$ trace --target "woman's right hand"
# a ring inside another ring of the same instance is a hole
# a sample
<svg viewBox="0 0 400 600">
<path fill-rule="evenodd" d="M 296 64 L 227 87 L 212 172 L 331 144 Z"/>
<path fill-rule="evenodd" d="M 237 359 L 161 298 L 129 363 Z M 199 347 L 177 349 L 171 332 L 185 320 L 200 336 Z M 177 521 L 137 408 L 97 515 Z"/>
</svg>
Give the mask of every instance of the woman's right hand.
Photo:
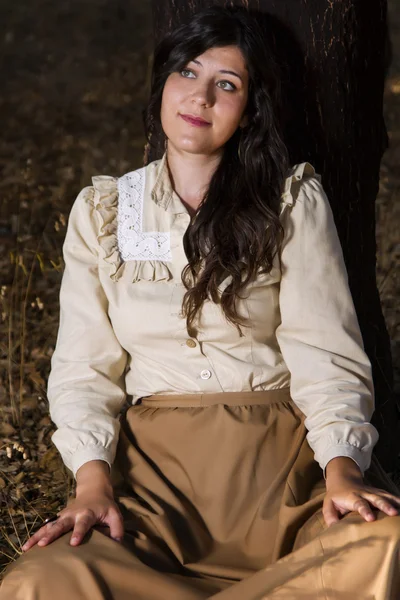
<svg viewBox="0 0 400 600">
<path fill-rule="evenodd" d="M 83 464 L 76 473 L 76 497 L 69 499 L 65 508 L 56 514 L 60 517 L 55 521 L 51 521 L 42 527 L 22 546 L 22 550 L 26 551 L 36 544 L 41 547 L 50 543 L 68 531 L 73 530 L 70 542 L 73 546 L 79 545 L 85 535 L 93 525 L 99 524 L 110 528 L 110 536 L 117 541 L 122 541 L 124 533 L 123 518 L 119 508 L 114 499 L 114 494 L 110 476 L 110 468 L 104 460 L 92 460 Z"/>
<path fill-rule="evenodd" d="M 69 500 L 66 507 L 57 514 L 60 518 L 41 527 L 23 546 L 21 550 L 26 551 L 36 544 L 41 547 L 49 544 L 62 535 L 71 530 L 73 530 L 70 542 L 73 546 L 79 545 L 85 535 L 94 525 L 99 524 L 109 526 L 110 530 L 110 536 L 117 541 L 122 541 L 124 532 L 122 515 L 114 499 L 112 492 L 92 488 L 81 493 L 75 498 Z"/>
</svg>

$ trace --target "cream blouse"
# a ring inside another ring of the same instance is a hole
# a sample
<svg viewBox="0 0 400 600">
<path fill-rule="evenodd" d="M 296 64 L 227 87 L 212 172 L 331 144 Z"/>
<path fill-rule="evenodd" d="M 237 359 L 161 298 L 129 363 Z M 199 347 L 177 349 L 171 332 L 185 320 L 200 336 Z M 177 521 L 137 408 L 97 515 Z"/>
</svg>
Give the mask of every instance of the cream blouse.
<svg viewBox="0 0 400 600">
<path fill-rule="evenodd" d="M 324 474 L 328 461 L 340 455 L 353 458 L 363 472 L 369 467 L 372 450 L 378 439 L 378 432 L 369 422 L 374 409 L 374 390 L 370 362 L 365 352 L 352 298 L 342 252 L 330 205 L 321 183 L 321 177 L 310 163 L 304 162 L 290 167 L 282 195 L 280 216 L 285 232 L 280 265 L 278 255 L 271 273 L 262 275 L 248 287 L 248 295 L 239 302 L 239 311 L 250 319 L 250 327 L 242 327 L 243 337 L 224 318 L 220 306 L 208 301 L 203 305 L 196 338 L 190 338 L 180 312 L 184 290 L 180 274 L 187 262 L 182 243 L 191 216 L 172 187 L 165 153 L 162 158 L 118 178 L 104 175 L 92 177 L 92 185 L 81 190 L 71 208 L 63 251 L 65 265 L 60 292 L 60 324 L 48 382 L 48 396 L 51 418 L 58 428 L 51 438 L 73 476 L 86 461 L 101 459 L 111 466 L 114 460 L 119 431 L 119 414 L 126 399 L 134 405 L 140 397 L 151 395 L 265 390 L 290 387 L 292 399 L 306 416 L 307 439 Z M 220 286 L 221 292 L 230 282 L 229 276 Z"/>
</svg>

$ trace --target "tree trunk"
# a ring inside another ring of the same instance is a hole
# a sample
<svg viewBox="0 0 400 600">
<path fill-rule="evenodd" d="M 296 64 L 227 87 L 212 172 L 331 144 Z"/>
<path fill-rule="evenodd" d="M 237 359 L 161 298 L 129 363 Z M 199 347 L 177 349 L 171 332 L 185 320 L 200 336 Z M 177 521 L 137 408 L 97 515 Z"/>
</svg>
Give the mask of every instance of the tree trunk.
<svg viewBox="0 0 400 600">
<path fill-rule="evenodd" d="M 268 40 L 281 62 L 288 64 L 284 77 L 284 93 L 288 100 L 288 114 L 285 127 L 285 139 L 292 164 L 309 160 L 322 176 L 322 182 L 331 204 L 347 267 L 350 286 L 366 350 L 372 364 L 376 407 L 372 420 L 381 435 L 374 452 L 387 472 L 393 472 L 399 448 L 398 412 L 393 391 L 393 375 L 390 342 L 382 312 L 376 280 L 375 202 L 379 186 L 380 161 L 388 145 L 388 138 L 383 116 L 383 90 L 390 59 L 390 43 L 388 37 L 386 0 L 357 1 L 305 0 L 299 3 L 288 0 L 271 0 L 234 2 L 256 12 Z M 197 10 L 213 4 L 228 5 L 232 3 L 176 0 L 152 0 L 155 43 Z M 158 139 L 157 149 L 150 153 L 149 161 L 162 157 L 163 148 Z"/>
</svg>

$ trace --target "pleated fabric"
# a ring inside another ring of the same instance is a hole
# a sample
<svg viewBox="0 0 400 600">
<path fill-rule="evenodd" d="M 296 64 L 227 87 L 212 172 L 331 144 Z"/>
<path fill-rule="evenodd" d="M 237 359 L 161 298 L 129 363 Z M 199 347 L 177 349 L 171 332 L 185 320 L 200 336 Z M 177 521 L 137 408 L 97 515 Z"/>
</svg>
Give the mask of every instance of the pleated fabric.
<svg viewBox="0 0 400 600">
<path fill-rule="evenodd" d="M 78 547 L 69 546 L 71 531 L 44 548 L 35 546 L 9 567 L 0 589 L 0 600 L 198 600 L 325 599 L 393 600 L 400 597 L 399 564 L 400 534 L 400 516 L 390 517 L 375 509 L 377 521 L 367 522 L 357 513 L 350 513 L 328 529 L 321 514 L 326 487 L 322 472 L 307 441 L 303 414 L 290 397 L 290 388 L 267 391 L 177 395 L 156 395 L 145 398 L 122 414 L 120 435 L 112 475 L 115 497 L 124 518 L 125 534 L 122 544 L 110 539 L 108 528 L 95 526 Z M 396 493 L 375 458 L 365 476 L 367 482 Z"/>
</svg>

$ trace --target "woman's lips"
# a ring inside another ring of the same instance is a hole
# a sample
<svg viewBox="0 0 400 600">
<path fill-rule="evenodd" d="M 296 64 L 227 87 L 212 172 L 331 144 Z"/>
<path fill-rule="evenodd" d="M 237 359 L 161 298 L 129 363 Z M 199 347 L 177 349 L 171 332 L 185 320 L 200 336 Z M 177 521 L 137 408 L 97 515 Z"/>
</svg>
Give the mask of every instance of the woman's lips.
<svg viewBox="0 0 400 600">
<path fill-rule="evenodd" d="M 201 127 L 208 126 L 212 125 L 210 123 L 203 121 L 197 120 L 185 115 L 180 114 L 181 118 L 182 118 L 189 123 L 194 126 Z"/>
</svg>

